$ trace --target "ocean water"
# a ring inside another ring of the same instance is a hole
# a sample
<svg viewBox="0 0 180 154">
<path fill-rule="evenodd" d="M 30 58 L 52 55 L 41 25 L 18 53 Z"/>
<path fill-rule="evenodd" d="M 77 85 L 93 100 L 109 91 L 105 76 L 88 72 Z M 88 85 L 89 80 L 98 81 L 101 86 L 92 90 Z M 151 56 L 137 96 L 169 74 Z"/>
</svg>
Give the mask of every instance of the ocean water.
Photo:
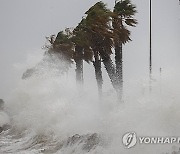
<svg viewBox="0 0 180 154">
<path fill-rule="evenodd" d="M 178 150 L 180 146 L 177 144 L 138 144 L 134 147 L 130 149 L 126 149 L 122 143 L 122 136 L 127 132 L 135 132 L 139 136 L 178 136 L 180 129 L 180 94 L 179 75 L 176 71 L 164 72 L 160 78 L 159 74 L 154 74 L 152 84 L 152 92 L 149 91 L 149 82 L 148 78 L 142 77 L 141 79 L 125 81 L 124 90 L 123 102 L 118 101 L 115 93 L 111 87 L 107 87 L 103 89 L 104 92 L 101 100 L 97 94 L 96 86 L 86 83 L 87 87 L 81 88 L 77 87 L 73 73 L 66 74 L 61 74 L 56 67 L 50 67 L 53 65 L 40 65 L 39 68 L 41 73 L 33 75 L 25 80 L 20 80 L 17 87 L 13 91 L 6 100 L 5 112 L 0 115 L 0 123 L 4 123 L 8 122 L 11 125 L 9 129 L 0 133 L 0 153 L 5 154 L 9 153 L 16 154 L 35 154 L 42 153 L 49 154 L 53 153 L 62 154 L 142 154 L 160 154 L 171 153 Z M 56 61 L 57 66 L 62 65 L 62 61 Z M 70 72 L 75 71 L 71 67 Z"/>
</svg>

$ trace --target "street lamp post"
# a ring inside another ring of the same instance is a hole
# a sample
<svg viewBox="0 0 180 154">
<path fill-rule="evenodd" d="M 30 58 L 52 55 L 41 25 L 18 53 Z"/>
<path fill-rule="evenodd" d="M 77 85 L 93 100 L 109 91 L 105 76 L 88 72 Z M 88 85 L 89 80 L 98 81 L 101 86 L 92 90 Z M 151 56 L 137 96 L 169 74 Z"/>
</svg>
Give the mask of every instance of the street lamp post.
<svg viewBox="0 0 180 154">
<path fill-rule="evenodd" d="M 149 62 L 149 71 L 150 85 L 150 90 L 151 92 L 151 87 L 152 73 L 152 4 L 151 0 L 150 1 L 150 49 Z"/>
<path fill-rule="evenodd" d="M 150 76 L 152 72 L 152 13 L 151 4 L 152 6 L 151 0 L 150 1 Z"/>
</svg>

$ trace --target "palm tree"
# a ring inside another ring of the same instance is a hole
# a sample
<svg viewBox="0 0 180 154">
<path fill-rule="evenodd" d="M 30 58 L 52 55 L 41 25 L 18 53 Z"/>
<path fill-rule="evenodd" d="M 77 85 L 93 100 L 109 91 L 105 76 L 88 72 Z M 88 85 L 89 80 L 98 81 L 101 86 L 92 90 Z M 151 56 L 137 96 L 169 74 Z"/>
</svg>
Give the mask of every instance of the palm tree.
<svg viewBox="0 0 180 154">
<path fill-rule="evenodd" d="M 135 13 L 137 12 L 136 9 L 135 5 L 131 4 L 130 0 L 121 0 L 117 2 L 116 3 L 114 7 L 112 18 L 113 19 L 112 23 L 114 35 L 114 40 L 115 54 L 116 72 L 117 81 L 117 85 L 119 92 L 120 99 L 122 98 L 123 86 L 123 57 L 122 44 L 124 44 L 131 40 L 130 37 L 130 31 L 126 28 L 129 26 L 136 26 L 137 22 L 134 18 Z"/>
<path fill-rule="evenodd" d="M 89 63 L 92 59 L 93 54 L 91 49 L 89 47 L 87 42 L 84 38 L 85 36 L 81 28 L 81 24 L 83 23 L 83 19 L 82 21 L 72 32 L 70 28 L 66 28 L 65 31 L 61 31 L 58 33 L 56 38 L 55 39 L 55 35 L 51 35 L 51 36 L 47 38 L 51 45 L 45 47 L 48 48 L 48 53 L 51 54 L 57 54 L 58 57 L 64 60 L 69 63 L 73 63 L 74 60 L 76 64 L 76 80 L 78 84 L 82 86 L 83 82 L 83 60 L 84 60 Z"/>
<path fill-rule="evenodd" d="M 84 17 L 75 29 L 74 29 L 73 33 L 74 35 L 72 39 L 75 44 L 76 45 L 74 46 L 81 47 L 81 52 L 75 52 L 75 59 L 77 55 L 79 58 L 81 54 L 81 58 L 83 58 L 86 62 L 90 63 L 88 62 L 92 61 L 95 71 L 95 74 L 98 88 L 99 96 L 103 95 L 102 94 L 102 87 L 103 81 L 102 76 L 101 65 L 101 61 L 100 57 L 94 46 L 94 50 L 92 52 L 92 47 L 90 43 L 89 34 L 87 29 L 86 20 Z M 94 57 L 94 61 L 93 59 L 92 57 Z"/>
<path fill-rule="evenodd" d="M 93 54 L 92 51 L 89 46 L 88 41 L 89 40 L 85 39 L 87 37 L 85 32 L 84 29 L 84 19 L 82 19 L 82 20 L 74 30 L 73 30 L 71 39 L 74 44 L 75 51 L 74 52 L 73 57 L 76 63 L 76 78 L 77 82 L 81 85 L 83 84 L 83 60 L 85 60 L 88 64 L 91 60 L 92 62 L 92 58 Z"/>
<path fill-rule="evenodd" d="M 51 54 L 52 53 L 58 53 L 62 58 L 62 59 L 72 63 L 73 61 L 73 44 L 70 39 L 70 35 L 67 33 L 67 29 L 66 28 L 65 32 L 61 31 L 59 32 L 53 42 L 53 38 L 51 36 L 50 42 L 52 45 L 52 46 L 48 52 Z"/>
<path fill-rule="evenodd" d="M 47 52 L 44 53 L 47 54 L 50 56 L 53 56 L 54 55 L 60 59 L 67 64 L 62 67 L 65 67 L 61 69 L 65 69 L 63 70 L 67 71 L 73 62 L 73 44 L 70 40 L 69 37 L 70 37 L 65 29 L 65 32 L 61 31 L 58 33 L 56 37 L 54 36 L 56 35 L 51 35 L 50 37 L 46 37 L 46 38 L 50 43 L 50 45 L 46 45 L 45 48 L 46 50 L 47 48 Z"/>
<path fill-rule="evenodd" d="M 95 67 L 95 71 L 97 68 L 99 74 L 96 75 L 97 76 L 99 75 L 99 77 L 102 76 L 101 67 L 101 61 L 102 61 L 104 65 L 112 83 L 113 86 L 116 90 L 116 82 L 115 69 L 112 61 L 110 57 L 110 56 L 112 53 L 111 49 L 113 45 L 113 41 L 112 40 L 113 34 L 111 30 L 110 20 L 111 12 L 110 10 L 106 8 L 106 6 L 102 1 L 98 2 L 93 6 L 85 13 L 87 16 L 85 22 L 86 20 L 86 29 L 92 50 L 93 50 L 95 59 L 94 65 Z"/>
<path fill-rule="evenodd" d="M 103 63 L 113 86 L 116 91 L 122 95 L 123 80 L 122 63 L 122 45 L 131 40 L 130 37 L 130 32 L 127 28 L 127 26 L 135 26 L 137 23 L 133 17 L 136 13 L 135 6 L 131 4 L 130 0 L 122 0 L 117 2 L 112 13 L 102 1 L 98 2 L 93 6 L 85 13 L 86 15 L 72 32 L 68 29 L 65 30 L 65 32 L 59 32 L 56 38 L 52 37 L 48 40 L 52 44 L 52 48 L 51 52 L 60 52 L 66 60 L 70 61 L 74 60 L 76 63 L 76 77 L 77 81 L 81 84 L 83 83 L 83 59 L 88 63 L 92 61 L 95 69 L 95 73 L 99 92 L 100 96 L 102 92 L 103 77 L 102 79 L 101 61 Z M 116 69 L 111 58 L 112 50 L 113 47 L 115 47 L 115 57 Z"/>
</svg>

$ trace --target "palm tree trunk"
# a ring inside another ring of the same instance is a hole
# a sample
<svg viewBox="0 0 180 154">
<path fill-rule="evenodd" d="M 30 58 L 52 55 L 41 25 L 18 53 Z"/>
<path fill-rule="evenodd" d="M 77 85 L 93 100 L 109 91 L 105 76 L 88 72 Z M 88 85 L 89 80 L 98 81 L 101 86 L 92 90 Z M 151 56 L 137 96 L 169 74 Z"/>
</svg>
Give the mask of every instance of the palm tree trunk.
<svg viewBox="0 0 180 154">
<path fill-rule="evenodd" d="M 117 84 L 118 92 L 118 96 L 120 99 L 121 101 L 123 94 L 123 58 L 122 47 L 122 43 L 116 43 L 115 48 L 115 55 L 116 71 Z"/>
<path fill-rule="evenodd" d="M 83 52 L 83 48 L 82 48 L 78 46 L 76 46 L 75 49 L 77 54 L 75 59 L 76 65 L 76 71 L 75 69 L 76 73 L 76 80 L 77 84 L 82 85 L 83 85 L 83 61 L 82 56 Z"/>
<path fill-rule="evenodd" d="M 100 97 L 102 96 L 102 90 L 103 80 L 102 76 L 101 63 L 101 59 L 99 57 L 98 53 L 94 51 L 94 55 L 95 61 L 93 63 L 95 70 L 95 74 L 98 88 L 98 92 Z"/>
<path fill-rule="evenodd" d="M 108 56 L 103 56 L 102 54 L 101 58 L 102 56 L 103 63 L 107 72 L 112 84 L 113 87 L 116 91 L 117 89 L 116 78 L 116 74 L 114 66 L 112 61 L 110 57 Z"/>
</svg>

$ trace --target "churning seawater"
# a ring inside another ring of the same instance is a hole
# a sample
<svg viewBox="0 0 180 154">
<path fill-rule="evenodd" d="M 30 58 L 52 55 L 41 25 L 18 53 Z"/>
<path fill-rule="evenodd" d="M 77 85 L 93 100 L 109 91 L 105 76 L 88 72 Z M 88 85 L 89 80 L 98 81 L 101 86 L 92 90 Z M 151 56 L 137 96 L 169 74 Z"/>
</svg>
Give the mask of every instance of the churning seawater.
<svg viewBox="0 0 180 154">
<path fill-rule="evenodd" d="M 129 150 L 123 147 L 122 140 L 122 136 L 127 132 L 131 131 L 135 132 L 140 136 L 178 136 L 180 129 L 180 114 L 179 110 L 180 106 L 180 90 L 178 74 L 166 72 L 160 77 L 154 75 L 154 79 L 152 83 L 152 90 L 150 94 L 149 89 L 149 82 L 148 78 L 126 81 L 124 85 L 124 95 L 123 102 L 118 102 L 112 87 L 104 88 L 104 93 L 101 99 L 98 98 L 97 91 L 95 86 L 91 86 L 91 82 L 86 84 L 83 89 L 77 88 L 75 78 L 72 73 L 60 75 L 57 69 L 49 67 L 49 64 L 39 68 L 43 71 L 28 78 L 20 81 L 18 85 L 13 92 L 6 100 L 5 111 L 9 115 L 11 125 L 9 129 L 0 133 L 0 154 L 5 154 L 9 153 L 16 154 L 33 154 L 40 153 L 51 154 L 55 153 L 60 154 L 86 154 L 84 153 L 94 154 L 161 154 L 166 152 L 170 154 L 174 149 L 178 151 L 179 146 L 170 144 L 162 145 L 137 145 Z M 59 60 L 58 65 L 63 65 Z M 3 115 L 0 118 L 3 119 Z"/>
</svg>

